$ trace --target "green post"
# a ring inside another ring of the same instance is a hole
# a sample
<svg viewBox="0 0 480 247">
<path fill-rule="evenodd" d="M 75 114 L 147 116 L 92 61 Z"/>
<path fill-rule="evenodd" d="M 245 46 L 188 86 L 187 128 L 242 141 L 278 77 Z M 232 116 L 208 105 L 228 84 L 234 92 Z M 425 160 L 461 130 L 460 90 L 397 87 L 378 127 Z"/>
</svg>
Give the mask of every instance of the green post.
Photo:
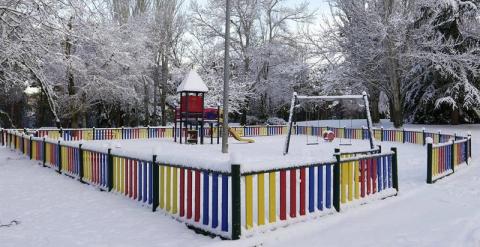
<svg viewBox="0 0 480 247">
<path fill-rule="evenodd" d="M 340 149 L 336 148 L 335 147 L 335 151 L 336 163 L 334 164 L 333 175 L 333 205 L 337 212 L 340 212 L 340 164 L 341 166 L 340 157 Z"/>
<path fill-rule="evenodd" d="M 406 132 L 404 128 L 403 129 L 402 142 L 405 143 L 405 138 Z"/>
<path fill-rule="evenodd" d="M 381 128 L 381 139 L 380 137 L 382 143 L 384 140 L 384 129 L 382 125 Z"/>
<path fill-rule="evenodd" d="M 61 174 L 62 166 L 62 159 L 61 146 L 61 142 L 59 139 L 58 144 L 58 153 L 57 151 L 58 159 L 58 168 L 57 172 L 60 174 Z"/>
<path fill-rule="evenodd" d="M 95 127 L 92 127 L 92 140 L 96 140 L 96 132 Z"/>
<path fill-rule="evenodd" d="M 122 125 L 121 130 L 121 138 L 123 141 L 124 137 L 124 128 Z"/>
<path fill-rule="evenodd" d="M 46 165 L 46 146 L 45 137 L 43 137 L 42 152 L 43 162 L 42 166 L 43 165 L 44 168 Z"/>
<path fill-rule="evenodd" d="M 83 182 L 83 175 L 84 177 L 83 170 L 84 163 L 83 158 L 83 153 L 82 144 L 79 144 L 79 181 L 82 182 Z"/>
<path fill-rule="evenodd" d="M 432 184 L 432 165 L 433 167 L 432 161 L 433 163 L 432 154 L 433 145 L 430 141 L 427 145 L 427 182 L 428 184 Z"/>
<path fill-rule="evenodd" d="M 469 141 L 467 138 L 467 141 L 465 145 L 464 146 L 464 158 L 466 162 L 467 165 L 469 165 L 469 160 L 468 162 L 469 156 Z"/>
<path fill-rule="evenodd" d="M 392 146 L 391 151 L 394 152 L 392 159 L 392 179 L 393 189 L 394 187 L 397 191 L 397 194 L 399 190 L 398 179 L 398 161 L 397 148 Z"/>
<path fill-rule="evenodd" d="M 64 128 L 60 127 L 59 132 L 60 137 L 63 138 L 63 129 Z"/>
<path fill-rule="evenodd" d="M 427 144 L 426 143 L 426 139 L 425 128 L 422 128 L 422 131 L 423 145 Z"/>
<path fill-rule="evenodd" d="M 159 202 L 159 168 L 156 161 L 157 155 L 153 155 L 151 169 L 153 181 L 152 187 L 152 212 L 155 212 L 158 206 Z"/>
<path fill-rule="evenodd" d="M 30 136 L 29 141 L 29 157 L 31 161 L 33 159 L 32 154 L 32 142 L 33 144 L 32 140 L 32 136 Z"/>
<path fill-rule="evenodd" d="M 150 139 L 150 127 L 148 124 L 147 129 L 147 139 Z"/>
<path fill-rule="evenodd" d="M 108 191 L 111 191 L 113 188 L 113 156 L 111 153 L 111 148 L 109 148 L 107 154 L 108 152 L 107 163 L 107 183 Z"/>
<path fill-rule="evenodd" d="M 452 139 L 451 150 L 450 160 L 453 174 L 455 171 L 455 158 L 454 160 L 455 156 L 455 151 L 454 153 L 455 147 L 455 138 L 453 141 Z"/>
<path fill-rule="evenodd" d="M 467 140 L 468 144 L 468 155 L 467 160 L 472 157 L 472 147 L 471 134 L 468 134 L 468 142 Z"/>
<path fill-rule="evenodd" d="M 241 234 L 241 178 L 240 165 L 236 164 L 231 164 L 231 173 L 232 179 L 231 177 L 232 189 L 232 240 L 238 240 Z"/>
<path fill-rule="evenodd" d="M 25 150 L 24 139 L 24 134 L 22 133 L 20 140 L 19 146 L 21 147 L 21 150 L 20 150 L 22 154 L 25 154 Z"/>
</svg>

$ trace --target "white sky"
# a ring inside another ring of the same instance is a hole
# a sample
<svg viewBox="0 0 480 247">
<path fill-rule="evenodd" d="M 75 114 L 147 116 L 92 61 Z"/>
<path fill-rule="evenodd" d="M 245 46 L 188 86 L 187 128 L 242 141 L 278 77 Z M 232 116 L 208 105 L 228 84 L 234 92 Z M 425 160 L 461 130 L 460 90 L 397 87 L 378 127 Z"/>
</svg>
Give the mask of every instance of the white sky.
<svg viewBox="0 0 480 247">
<path fill-rule="evenodd" d="M 310 9 L 318 9 L 318 14 L 321 15 L 329 15 L 330 11 L 330 9 L 328 5 L 327 0 L 286 0 L 288 4 L 293 5 L 300 3 L 305 1 L 309 3 Z M 204 3 L 208 0 L 189 0 L 192 1 L 197 1 L 200 3 Z"/>
</svg>

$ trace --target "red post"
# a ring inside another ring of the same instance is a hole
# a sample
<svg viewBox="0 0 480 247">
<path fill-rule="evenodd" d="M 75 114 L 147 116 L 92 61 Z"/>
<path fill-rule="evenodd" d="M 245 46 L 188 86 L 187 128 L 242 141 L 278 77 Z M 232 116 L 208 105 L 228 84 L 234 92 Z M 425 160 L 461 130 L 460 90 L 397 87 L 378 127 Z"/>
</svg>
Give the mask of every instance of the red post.
<svg viewBox="0 0 480 247">
<path fill-rule="evenodd" d="M 200 171 L 195 171 L 195 218 L 195 222 L 199 222 L 200 218 L 200 200 L 201 196 L 200 191 Z"/>
<path fill-rule="evenodd" d="M 184 197 L 185 191 L 184 185 L 185 183 L 185 173 L 183 168 L 180 168 L 180 191 L 179 195 L 180 201 L 179 205 L 180 209 L 180 217 L 184 217 L 185 215 L 185 207 L 184 203 L 185 195 Z"/>
<path fill-rule="evenodd" d="M 305 168 L 301 168 L 300 171 L 300 215 L 305 215 L 306 213 L 305 195 L 306 189 L 306 173 Z"/>
<path fill-rule="evenodd" d="M 286 172 L 285 170 L 281 170 L 280 173 L 280 220 L 286 220 Z"/>
<path fill-rule="evenodd" d="M 296 169 L 290 169 L 290 216 L 291 218 L 295 218 L 296 216 Z"/>
</svg>

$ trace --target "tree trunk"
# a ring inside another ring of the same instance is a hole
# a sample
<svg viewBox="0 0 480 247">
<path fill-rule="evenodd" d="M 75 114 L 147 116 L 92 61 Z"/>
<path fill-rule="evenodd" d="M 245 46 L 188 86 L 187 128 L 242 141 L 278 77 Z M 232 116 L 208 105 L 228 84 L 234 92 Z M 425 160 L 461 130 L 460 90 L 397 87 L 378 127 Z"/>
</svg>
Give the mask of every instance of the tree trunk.
<svg viewBox="0 0 480 247">
<path fill-rule="evenodd" d="M 162 55 L 162 76 L 161 89 L 160 104 L 162 117 L 161 120 L 161 126 L 166 126 L 167 121 L 166 106 L 167 89 L 168 79 L 168 75 L 169 71 L 168 66 L 169 60 L 168 62 L 168 57 L 169 56 L 164 53 Z"/>
<path fill-rule="evenodd" d="M 380 91 L 374 88 L 370 88 L 369 91 L 369 95 L 370 107 L 372 122 L 375 123 L 380 123 L 379 101 L 380 97 Z"/>
<path fill-rule="evenodd" d="M 451 119 L 450 124 L 455 125 L 461 124 L 460 123 L 460 113 L 458 107 L 454 109 L 453 109 L 451 113 Z"/>
<path fill-rule="evenodd" d="M 156 126 L 158 123 L 157 107 L 158 105 L 158 91 L 160 83 L 160 59 L 157 54 L 156 63 L 154 67 L 153 74 L 154 87 L 153 85 L 153 98 L 154 96 L 153 103 L 153 109 L 152 120 L 152 124 Z"/>
<path fill-rule="evenodd" d="M 67 76 L 68 84 L 67 88 L 68 94 L 70 99 L 74 96 L 76 92 L 75 88 L 74 77 L 72 69 L 71 61 L 72 47 L 72 42 L 69 35 L 67 35 L 65 42 L 65 54 L 67 66 Z M 72 129 L 73 128 L 78 128 L 78 109 L 75 109 L 76 106 L 74 102 L 69 102 L 70 104 L 71 117 L 70 121 Z M 73 18 L 70 18 L 68 25 L 68 30 L 71 31 L 72 29 L 72 22 Z"/>
<path fill-rule="evenodd" d="M 393 122 L 395 128 L 399 128 L 403 126 L 403 105 L 401 99 L 400 92 L 397 92 L 394 96 L 392 100 L 392 107 L 393 113 L 392 111 L 391 115 Z"/>
<path fill-rule="evenodd" d="M 144 86 L 144 103 L 145 119 L 144 126 L 148 126 L 150 123 L 149 106 L 149 94 L 148 85 L 146 80 L 145 77 L 142 77 L 143 82 Z"/>
</svg>

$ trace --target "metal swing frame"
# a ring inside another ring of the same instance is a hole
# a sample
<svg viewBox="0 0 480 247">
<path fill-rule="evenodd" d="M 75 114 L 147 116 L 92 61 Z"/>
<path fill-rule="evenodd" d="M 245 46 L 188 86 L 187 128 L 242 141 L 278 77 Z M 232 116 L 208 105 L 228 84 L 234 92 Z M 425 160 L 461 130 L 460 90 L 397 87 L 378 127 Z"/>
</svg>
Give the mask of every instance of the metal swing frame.
<svg viewBox="0 0 480 247">
<path fill-rule="evenodd" d="M 298 95 L 295 91 L 292 97 L 289 115 L 288 124 L 288 132 L 285 141 L 284 149 L 283 153 L 284 155 L 288 154 L 291 137 L 293 125 L 293 116 L 295 108 L 296 102 L 300 100 L 313 100 L 317 99 L 319 100 L 330 101 L 350 99 L 363 99 L 364 103 L 365 118 L 367 119 L 367 125 L 369 136 L 370 148 L 374 150 L 374 136 L 372 126 L 371 114 L 370 114 L 368 97 L 366 92 L 363 92 L 362 95 L 345 95 L 323 96 L 314 96 Z"/>
</svg>

